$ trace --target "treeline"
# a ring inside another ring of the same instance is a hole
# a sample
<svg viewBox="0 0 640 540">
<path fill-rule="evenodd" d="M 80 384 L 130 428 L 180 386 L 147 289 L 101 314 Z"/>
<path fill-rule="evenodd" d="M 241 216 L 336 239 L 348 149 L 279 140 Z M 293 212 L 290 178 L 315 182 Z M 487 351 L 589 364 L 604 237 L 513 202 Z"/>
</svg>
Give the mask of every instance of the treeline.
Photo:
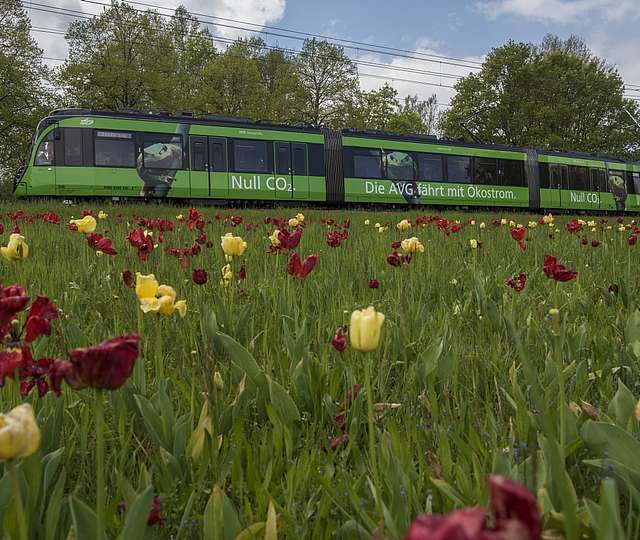
<svg viewBox="0 0 640 540">
<path fill-rule="evenodd" d="M 0 175 L 6 181 L 24 160 L 37 120 L 56 107 L 76 107 L 108 110 L 129 109 L 220 114 L 288 123 L 341 128 L 372 129 L 403 133 L 433 133 L 457 139 L 633 156 L 637 155 L 639 131 L 626 113 L 638 114 L 637 103 L 624 97 L 624 85 L 616 70 L 591 54 L 585 44 L 576 37 L 565 41 L 549 36 L 540 46 L 511 42 L 490 52 L 480 71 L 459 80 L 450 108 L 441 113 L 434 94 L 423 101 L 416 96 L 400 96 L 389 84 L 368 92 L 361 88 L 356 64 L 336 44 L 311 38 L 297 52 L 270 45 L 255 37 L 223 43 L 181 6 L 169 17 L 116 2 L 95 18 L 72 21 L 65 37 L 69 47 L 68 60 L 52 71 L 43 63 L 43 54 L 29 34 L 30 22 L 20 0 L 0 0 L 0 25 L 10 31 L 0 33 Z"/>
</svg>

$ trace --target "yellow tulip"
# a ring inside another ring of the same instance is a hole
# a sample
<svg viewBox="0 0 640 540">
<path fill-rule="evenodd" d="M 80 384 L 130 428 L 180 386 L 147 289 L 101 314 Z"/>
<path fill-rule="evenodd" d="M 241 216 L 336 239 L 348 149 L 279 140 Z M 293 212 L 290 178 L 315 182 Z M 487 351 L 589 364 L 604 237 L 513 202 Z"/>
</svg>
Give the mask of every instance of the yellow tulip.
<svg viewBox="0 0 640 540">
<path fill-rule="evenodd" d="M 506 225 L 507 224 L 507 220 L 504 218 L 503 217 L 500 221 L 501 226 L 502 225 Z"/>
<path fill-rule="evenodd" d="M 414 253 L 424 253 L 424 247 L 417 237 L 411 237 L 413 238 L 406 239 L 401 242 L 401 246 L 404 252 L 413 254 Z"/>
<path fill-rule="evenodd" d="M 365 219 L 364 221 L 364 225 L 368 226 L 370 224 L 370 220 L 369 219 Z"/>
<path fill-rule="evenodd" d="M 25 457 L 31 455 L 37 451 L 40 445 L 41 434 L 34 415 L 31 405 L 27 404 L 23 404 L 16 407 L 6 414 L 0 414 L 0 459 L 5 460 L 20 457 Z"/>
<path fill-rule="evenodd" d="M 475 226 L 476 225 L 476 221 L 475 220 L 471 220 L 470 223 L 471 226 Z"/>
<path fill-rule="evenodd" d="M 233 272 L 232 272 L 230 264 L 226 264 L 228 265 L 223 266 L 221 270 L 221 274 L 222 278 L 220 282 L 221 286 L 227 287 L 233 278 Z"/>
<path fill-rule="evenodd" d="M 98 213 L 98 219 L 103 220 L 107 218 L 108 216 L 109 215 L 105 212 L 101 210 Z"/>
<path fill-rule="evenodd" d="M 246 250 L 247 244 L 241 237 L 235 236 L 231 233 L 227 233 L 221 237 L 221 246 L 225 255 L 228 257 L 241 256 L 244 252 Z"/>
<path fill-rule="evenodd" d="M 485 229 L 486 225 L 485 222 L 481 222 L 479 226 L 480 229 Z"/>
<path fill-rule="evenodd" d="M 97 223 L 94 217 L 89 214 L 81 219 L 72 219 L 69 223 L 76 225 L 78 232 L 85 234 L 89 234 L 94 232 L 96 228 Z"/>
<path fill-rule="evenodd" d="M 404 232 L 405 231 L 409 230 L 411 227 L 411 223 L 406 219 L 401 220 L 396 226 L 397 229 Z"/>
<path fill-rule="evenodd" d="M 288 224 L 290 227 L 294 228 L 298 226 L 299 225 L 299 221 L 296 217 L 289 219 Z"/>
<path fill-rule="evenodd" d="M 300 213 L 298 213 L 297 215 L 296 213 L 295 219 L 300 223 L 304 222 L 305 218 L 304 214 Z"/>
<path fill-rule="evenodd" d="M 354 349 L 364 352 L 368 352 L 377 348 L 379 343 L 381 331 L 385 318 L 384 314 L 377 312 L 372 305 L 367 308 L 362 310 L 356 310 L 352 313 L 350 322 L 349 333 L 351 345 Z"/>
<path fill-rule="evenodd" d="M 477 239 L 470 239 L 470 245 L 471 249 L 477 249 L 478 247 L 478 243 Z"/>
<path fill-rule="evenodd" d="M 25 237 L 17 233 L 10 234 L 8 245 L 5 247 L 0 247 L 0 254 L 7 260 L 13 262 L 25 259 L 29 253 L 29 246 L 24 242 Z"/>
<path fill-rule="evenodd" d="M 183 222 L 184 218 L 183 214 L 180 214 L 176 216 L 176 220 L 181 222 L 182 220 Z"/>
<path fill-rule="evenodd" d="M 550 224 L 554 222 L 554 218 L 551 213 L 550 214 L 543 216 L 542 220 L 544 224 Z"/>
<path fill-rule="evenodd" d="M 156 279 L 154 274 L 144 275 L 138 272 L 136 274 L 136 286 L 135 288 L 137 297 L 141 300 L 145 298 L 155 298 L 159 287 L 159 283 Z"/>
<path fill-rule="evenodd" d="M 280 244 L 279 235 L 280 231 L 279 229 L 275 229 L 273 233 L 269 236 L 270 241 L 273 246 L 277 246 Z"/>
</svg>

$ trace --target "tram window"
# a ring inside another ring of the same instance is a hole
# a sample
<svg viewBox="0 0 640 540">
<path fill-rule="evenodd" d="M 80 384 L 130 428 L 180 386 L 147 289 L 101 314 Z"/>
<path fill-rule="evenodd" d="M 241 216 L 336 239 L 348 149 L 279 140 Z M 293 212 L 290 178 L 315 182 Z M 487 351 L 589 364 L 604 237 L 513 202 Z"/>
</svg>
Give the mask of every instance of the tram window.
<svg viewBox="0 0 640 540">
<path fill-rule="evenodd" d="M 569 189 L 586 191 L 590 190 L 590 181 L 589 170 L 587 167 L 577 166 L 569 166 Z"/>
<path fill-rule="evenodd" d="M 633 173 L 631 172 L 624 172 L 626 173 L 621 173 L 619 174 L 624 174 L 626 179 L 627 191 L 628 194 L 634 194 L 639 192 L 635 191 L 635 187 L 633 179 Z"/>
<path fill-rule="evenodd" d="M 324 146 L 321 144 L 308 144 L 309 176 L 325 176 L 324 163 Z"/>
<path fill-rule="evenodd" d="M 539 163 L 539 167 L 540 187 L 545 189 L 549 188 L 550 184 L 550 176 L 549 165 L 546 163 Z"/>
<path fill-rule="evenodd" d="M 156 134 L 151 134 L 145 133 L 143 137 L 143 160 L 145 168 L 150 168 L 174 170 L 183 168 L 183 160 L 182 135 Z"/>
<path fill-rule="evenodd" d="M 591 185 L 593 191 L 606 192 L 608 191 L 607 186 L 605 172 L 603 169 L 590 168 L 591 176 Z"/>
<path fill-rule="evenodd" d="M 553 189 L 562 189 L 567 187 L 567 166 L 553 164 L 549 166 L 550 172 L 550 180 L 549 187 Z"/>
<path fill-rule="evenodd" d="M 303 143 L 302 145 L 294 144 L 293 147 L 293 159 L 294 163 L 293 170 L 293 174 L 305 176 L 308 175 L 307 166 L 306 151 L 306 147 Z"/>
<path fill-rule="evenodd" d="M 474 178 L 476 183 L 483 184 L 497 184 L 497 176 L 498 168 L 496 159 L 486 158 L 475 158 L 475 167 Z"/>
<path fill-rule="evenodd" d="M 355 149 L 353 153 L 353 171 L 355 177 L 377 179 L 382 178 L 382 162 L 381 153 L 379 150 Z"/>
<path fill-rule="evenodd" d="M 471 158 L 464 156 L 447 156 L 447 160 L 448 182 L 468 183 L 472 183 L 472 173 Z"/>
<path fill-rule="evenodd" d="M 634 189 L 633 193 L 638 194 L 640 194 L 640 173 L 638 172 L 634 172 L 632 173 L 632 177 L 634 188 Z"/>
<path fill-rule="evenodd" d="M 290 149 L 290 143 L 276 143 L 276 150 L 277 154 L 276 165 L 276 174 L 282 175 L 286 175 L 291 174 Z"/>
<path fill-rule="evenodd" d="M 442 155 L 421 153 L 417 155 L 418 163 L 418 179 L 431 182 L 440 182 L 444 181 Z"/>
<path fill-rule="evenodd" d="M 268 150 L 266 141 L 236 139 L 233 144 L 234 148 L 234 170 L 238 172 L 269 172 Z"/>
<path fill-rule="evenodd" d="M 206 146 L 205 142 L 201 141 L 192 142 L 191 169 L 195 171 L 207 171 L 206 154 Z"/>
<path fill-rule="evenodd" d="M 94 145 L 95 166 L 120 167 L 135 167 L 136 163 L 136 159 L 135 142 L 132 133 L 126 132 L 114 132 L 96 131 L 95 146 Z"/>
<path fill-rule="evenodd" d="M 414 180 L 415 168 L 414 160 L 411 154 L 400 151 L 385 151 L 386 171 L 386 178 L 394 180 Z"/>
<path fill-rule="evenodd" d="M 82 151 L 82 135 L 83 129 L 79 128 L 63 128 L 64 152 L 64 165 L 69 166 L 82 166 L 83 162 Z"/>
<path fill-rule="evenodd" d="M 35 162 L 35 166 L 49 166 L 54 164 L 54 140 L 53 131 L 50 131 L 44 139 L 40 144 L 36 153 Z"/>
<path fill-rule="evenodd" d="M 227 172 L 226 153 L 225 149 L 226 143 L 226 139 L 217 139 L 211 142 L 211 157 L 212 161 L 211 170 L 215 172 Z"/>
<path fill-rule="evenodd" d="M 501 161 L 501 179 L 500 183 L 503 185 L 525 187 L 526 183 L 524 172 L 524 161 L 506 159 Z M 548 181 L 548 167 L 547 169 L 547 183 Z"/>
</svg>

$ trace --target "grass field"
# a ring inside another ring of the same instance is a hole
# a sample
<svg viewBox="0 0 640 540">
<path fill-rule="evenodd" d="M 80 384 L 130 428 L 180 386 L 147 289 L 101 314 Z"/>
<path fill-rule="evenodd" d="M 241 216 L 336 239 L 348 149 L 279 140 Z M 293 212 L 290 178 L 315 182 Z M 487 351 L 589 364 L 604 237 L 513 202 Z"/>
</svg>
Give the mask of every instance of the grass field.
<svg viewBox="0 0 640 540">
<path fill-rule="evenodd" d="M 16 224 L 29 247 L 28 258 L 13 263 L 0 258 L 0 285 L 20 284 L 29 296 L 45 295 L 62 311 L 50 333 L 31 342 L 33 358 L 67 359 L 67 351 L 131 333 L 140 335 L 140 355 L 127 382 L 118 390 L 73 389 L 64 382 L 60 398 L 50 391 L 40 398 L 37 385 L 23 398 L 17 381 L 7 377 L 0 398 L 4 413 L 26 400 L 33 406 L 43 436 L 37 453 L 7 462 L 0 486 L 0 517 L 6 537 L 20 538 L 20 515 L 35 539 L 95 538 L 99 526 L 108 538 L 239 539 L 246 538 L 403 538 L 413 519 L 423 512 L 445 514 L 463 506 L 488 505 L 487 476 L 494 472 L 526 485 L 537 498 L 547 538 L 638 538 L 640 534 L 640 385 L 639 260 L 632 219 L 582 217 L 583 223 L 557 216 L 552 224 L 540 223 L 542 215 L 443 212 L 441 222 L 416 211 L 276 209 L 262 210 L 200 208 L 202 222 L 189 218 L 188 207 L 91 205 L 92 214 L 107 213 L 94 231 L 112 240 L 117 256 L 96 254 L 82 233 L 66 227 L 71 217 L 80 218 L 85 207 L 46 203 L 0 203 L 1 245 L 6 246 Z M 186 315 L 143 312 L 135 291 L 122 281 L 124 269 L 154 276 L 186 301 Z M 352 311 L 372 306 L 386 316 L 378 348 L 366 353 L 353 349 L 347 336 L 344 353 L 331 344 L 338 326 L 349 325 Z M 317 265 L 302 279 L 286 272 L 290 258 L 269 240 L 275 228 L 302 233 L 296 251 L 302 260 L 317 253 Z M 247 251 L 231 260 L 225 281 L 220 273 L 226 262 L 220 239 L 227 232 L 243 238 Z M 140 222 L 156 246 L 144 261 L 125 238 Z M 402 248 L 391 244 L 415 236 L 425 248 L 407 260 Z M 147 526 L 149 510 L 155 496 L 163 521 Z M 198 286 L 191 277 L 194 269 L 206 269 L 208 281 Z M 167 252 L 167 248 L 191 248 L 196 242 L 200 252 L 187 255 Z M 157 217 L 173 220 L 173 230 L 158 231 Z M 546 254 L 577 273 L 577 278 L 548 262 Z M 305 220 L 295 228 L 286 221 L 302 211 Z M 21 489 L 22 509 L 16 502 L 15 476 Z M 395 225 L 409 219 L 412 228 L 402 232 Z M 17 315 L 22 325 L 27 309 Z"/>
</svg>

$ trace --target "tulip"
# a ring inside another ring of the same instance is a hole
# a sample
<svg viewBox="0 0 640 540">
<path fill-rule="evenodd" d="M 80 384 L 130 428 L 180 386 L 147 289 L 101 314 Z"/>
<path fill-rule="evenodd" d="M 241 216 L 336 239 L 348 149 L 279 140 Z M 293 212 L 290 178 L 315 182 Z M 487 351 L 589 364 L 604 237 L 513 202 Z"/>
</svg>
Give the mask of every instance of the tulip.
<svg viewBox="0 0 640 540">
<path fill-rule="evenodd" d="M 9 412 L 5 414 L 0 413 L 0 460 L 6 460 L 21 457 L 26 457 L 31 455 L 37 451 L 40 445 L 40 431 L 35 418 L 31 405 L 27 404 L 23 404 L 16 407 Z"/>
<path fill-rule="evenodd" d="M 477 239 L 470 239 L 470 245 L 471 249 L 477 249 L 478 247 L 478 243 Z"/>
<path fill-rule="evenodd" d="M 246 251 L 247 244 L 241 237 L 235 236 L 231 233 L 227 233 L 221 237 L 221 246 L 226 257 L 231 258 L 235 256 L 240 256 Z"/>
<path fill-rule="evenodd" d="M 481 222 L 479 225 L 480 230 L 481 229 L 485 229 L 486 227 L 486 226 L 485 222 Z"/>
<path fill-rule="evenodd" d="M 290 275 L 303 279 L 312 271 L 316 264 L 319 257 L 317 254 L 310 255 L 302 262 L 298 254 L 294 252 L 290 255 L 286 270 Z"/>
<path fill-rule="evenodd" d="M 385 315 L 376 311 L 372 305 L 367 308 L 362 310 L 356 310 L 352 313 L 349 331 L 351 346 L 355 349 L 364 352 L 374 351 L 378 347 L 382 326 L 385 319 Z"/>
<path fill-rule="evenodd" d="M 396 228 L 401 231 L 406 231 L 410 229 L 411 227 L 411 223 L 406 219 L 404 219 L 397 223 Z"/>
<path fill-rule="evenodd" d="M 29 251 L 28 245 L 24 242 L 25 237 L 17 233 L 10 234 L 8 245 L 5 247 L 0 247 L 0 252 L 5 259 L 11 262 L 15 262 L 27 258 Z"/>
<path fill-rule="evenodd" d="M 379 287 L 379 281 L 376 279 L 370 279 L 368 284 L 369 288 L 374 289 L 378 289 Z"/>
<path fill-rule="evenodd" d="M 133 275 L 131 271 L 128 269 L 126 269 L 122 271 L 122 279 L 124 283 L 127 287 L 132 288 L 134 287 Z"/>
<path fill-rule="evenodd" d="M 151 298 L 155 297 L 159 286 L 154 274 L 143 275 L 137 271 L 136 276 L 136 282 L 135 289 L 137 297 L 141 300 L 144 298 Z"/>
<path fill-rule="evenodd" d="M 564 265 L 558 264 L 557 260 L 555 257 L 545 254 L 543 266 L 543 270 L 546 276 L 560 282 L 567 282 L 577 277 L 578 273 L 565 267 Z"/>
<path fill-rule="evenodd" d="M 424 253 L 424 247 L 417 237 L 411 237 L 413 238 L 406 239 L 401 242 L 401 246 L 404 252 L 412 254 L 415 253 Z"/>
<path fill-rule="evenodd" d="M 336 330 L 331 342 L 333 347 L 339 352 L 343 352 L 346 348 L 346 333 L 347 335 L 346 327 L 340 325 Z"/>
<path fill-rule="evenodd" d="M 271 235 L 269 237 L 272 246 L 279 246 L 280 242 L 279 235 L 281 231 L 279 229 L 275 229 Z"/>
<path fill-rule="evenodd" d="M 185 316 L 187 307 L 185 300 L 176 301 L 176 292 L 172 287 L 165 285 L 159 285 L 153 274 L 144 276 L 138 272 L 136 283 L 136 294 L 140 302 L 140 308 L 145 313 L 154 312 L 165 315 L 169 315 L 176 311 L 178 312 L 181 318 Z"/>
<path fill-rule="evenodd" d="M 364 221 L 364 225 L 368 226 L 369 224 L 370 226 L 370 221 L 369 219 L 365 219 Z"/>
<path fill-rule="evenodd" d="M 82 219 L 70 220 L 70 224 L 74 225 L 77 229 L 78 232 L 85 234 L 93 233 L 95 231 L 97 224 L 96 219 L 91 215 L 85 215 Z"/>
<path fill-rule="evenodd" d="M 227 264 L 221 268 L 221 279 L 220 284 L 225 287 L 229 285 L 233 278 L 233 272 L 232 272 L 230 264 Z"/>
<path fill-rule="evenodd" d="M 193 282 L 199 285 L 202 285 L 206 283 L 208 278 L 206 270 L 202 269 L 194 269 L 192 275 Z"/>
<path fill-rule="evenodd" d="M 543 216 L 542 220 L 543 224 L 550 225 L 548 224 L 553 224 L 554 220 L 554 218 L 551 213 L 550 214 Z"/>
<path fill-rule="evenodd" d="M 51 322 L 59 317 L 59 310 L 49 299 L 39 294 L 32 304 L 25 324 L 26 333 L 24 339 L 28 344 L 41 335 L 51 335 Z"/>
<path fill-rule="evenodd" d="M 108 214 L 101 210 L 98 213 L 98 219 L 103 220 L 107 218 L 108 216 Z"/>
<path fill-rule="evenodd" d="M 297 213 L 295 217 L 296 220 L 300 223 L 304 222 L 305 221 L 305 217 L 304 214 L 300 213 Z"/>
<path fill-rule="evenodd" d="M 289 227 L 295 228 L 296 227 L 299 225 L 299 221 L 296 217 L 289 219 L 288 222 Z"/>
</svg>

